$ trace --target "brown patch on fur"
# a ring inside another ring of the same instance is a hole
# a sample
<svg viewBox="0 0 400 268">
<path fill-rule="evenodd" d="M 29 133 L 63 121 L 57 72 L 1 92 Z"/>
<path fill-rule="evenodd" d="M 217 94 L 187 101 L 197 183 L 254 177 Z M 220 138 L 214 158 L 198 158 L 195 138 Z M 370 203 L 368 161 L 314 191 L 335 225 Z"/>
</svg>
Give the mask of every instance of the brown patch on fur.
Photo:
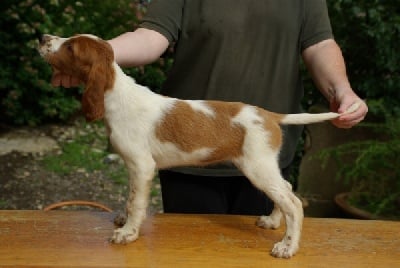
<svg viewBox="0 0 400 268">
<path fill-rule="evenodd" d="M 264 129 L 270 133 L 270 140 L 269 138 L 270 145 L 272 149 L 276 150 L 280 148 L 282 144 L 282 132 L 281 128 L 279 124 L 283 115 L 271 112 L 257 107 L 257 110 L 260 116 L 264 118 Z"/>
<path fill-rule="evenodd" d="M 105 110 L 104 103 L 104 93 L 108 90 L 112 88 L 115 80 L 115 72 L 112 65 L 114 60 L 114 56 L 112 48 L 106 41 L 79 35 L 68 40 L 60 47 L 58 51 L 49 56 L 48 61 L 52 66 L 66 74 L 74 76 L 80 79 L 85 85 L 85 90 L 82 97 L 82 109 L 88 122 L 100 119 L 104 117 Z"/>
<path fill-rule="evenodd" d="M 210 148 L 214 150 L 209 157 L 204 160 L 204 164 L 208 164 L 228 160 L 242 155 L 242 149 L 245 133 L 245 129 L 241 126 L 232 124 L 231 119 L 240 112 L 243 106 L 241 103 L 226 103 L 215 101 L 209 101 L 204 103 L 215 112 L 215 116 L 211 116 L 199 111 L 194 110 L 186 101 L 177 101 L 173 109 L 167 113 L 162 121 L 156 128 L 156 137 L 163 142 L 170 142 L 175 144 L 182 150 L 189 153 L 202 148 Z"/>
</svg>

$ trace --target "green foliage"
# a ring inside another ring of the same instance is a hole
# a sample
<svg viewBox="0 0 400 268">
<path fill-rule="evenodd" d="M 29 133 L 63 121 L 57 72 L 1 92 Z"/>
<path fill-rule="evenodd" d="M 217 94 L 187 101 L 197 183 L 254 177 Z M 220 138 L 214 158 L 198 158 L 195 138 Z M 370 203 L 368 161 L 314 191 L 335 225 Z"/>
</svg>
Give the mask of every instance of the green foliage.
<svg viewBox="0 0 400 268">
<path fill-rule="evenodd" d="M 0 55 L 1 59 L 0 66 L 0 121 L 10 123 L 35 125 L 51 121 L 65 121 L 80 108 L 80 89 L 53 88 L 50 84 L 51 70 L 39 55 L 36 49 L 40 35 L 46 33 L 64 36 L 69 36 L 79 33 L 90 33 L 108 39 L 127 31 L 133 30 L 137 25 L 138 19 L 145 7 L 136 0 L 123 0 L 105 1 L 89 0 L 85 1 L 65 0 L 24 0 L 20 1 L 2 0 L 0 7 L 1 14 L 0 21 L 1 30 L 0 37 Z M 155 88 L 159 88 L 165 76 L 162 70 L 168 66 L 158 63 L 153 66 L 147 66 L 143 73 L 134 69 L 129 71 L 138 77 L 144 84 L 148 83 Z"/>
<path fill-rule="evenodd" d="M 3 30 L 0 34 L 0 55 L 2 59 L 0 63 L 0 120 L 11 123 L 35 125 L 50 121 L 66 120 L 79 109 L 80 89 L 53 88 L 50 84 L 51 71 L 49 66 L 40 58 L 36 50 L 37 38 L 43 33 L 69 36 L 78 33 L 92 33 L 107 39 L 135 28 L 146 7 L 145 1 L 133 0 L 100 1 L 94 0 L 80 1 L 72 0 L 2 0 L 0 7 L 1 14 L 0 25 Z M 397 44 L 400 37 L 400 7 L 397 0 L 337 0 L 327 1 L 335 37 L 342 49 L 347 63 L 349 77 L 353 87 L 361 97 L 374 101 L 381 100 L 391 113 L 400 114 L 400 74 L 398 66 L 400 55 Z M 171 65 L 171 60 L 162 60 L 152 65 L 125 70 L 139 82 L 157 91 L 165 79 L 165 73 Z M 306 90 L 304 102 L 306 108 L 321 100 L 321 96 L 314 88 L 309 78 L 305 80 Z"/>
<path fill-rule="evenodd" d="M 400 169 L 398 168 L 400 164 L 400 118 L 391 116 L 386 110 L 383 109 L 379 112 L 387 116 L 383 123 L 372 123 L 364 124 L 364 127 L 377 131 L 382 137 L 380 140 L 371 140 L 355 142 L 344 144 L 334 148 L 325 150 L 321 155 L 326 161 L 329 157 L 333 157 L 337 160 L 339 168 L 337 178 L 343 180 L 353 187 L 351 192 L 350 201 L 356 206 L 361 207 L 374 214 L 400 218 Z M 351 164 L 343 162 L 343 159 L 349 159 L 349 157 L 356 159 Z M 376 103 L 376 107 L 380 106 Z"/>
<path fill-rule="evenodd" d="M 332 25 L 336 40 L 342 49 L 346 62 L 348 75 L 353 88 L 360 96 L 369 100 L 382 100 L 389 113 L 400 114 L 400 67 L 399 69 L 400 55 L 398 45 L 398 40 L 400 40 L 400 6 L 398 0 L 360 0 L 356 1 L 348 0 L 327 1 Z M 310 81 L 307 80 L 306 103 L 311 104 L 320 98 L 320 95 L 313 90 Z"/>
</svg>

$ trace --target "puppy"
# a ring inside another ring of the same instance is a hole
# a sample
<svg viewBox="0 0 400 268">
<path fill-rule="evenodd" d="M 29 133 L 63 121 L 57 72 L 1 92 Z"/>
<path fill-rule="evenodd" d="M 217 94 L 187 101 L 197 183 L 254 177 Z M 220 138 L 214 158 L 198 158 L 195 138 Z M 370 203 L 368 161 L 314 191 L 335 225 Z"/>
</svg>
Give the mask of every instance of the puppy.
<svg viewBox="0 0 400 268">
<path fill-rule="evenodd" d="M 282 240 L 274 245 L 271 254 L 276 257 L 290 258 L 298 251 L 303 219 L 302 203 L 293 193 L 290 185 L 282 178 L 278 164 L 278 157 L 282 141 L 281 125 L 290 124 L 306 124 L 335 119 L 340 115 L 336 113 L 308 114 L 278 114 L 250 105 L 230 102 L 193 100 L 183 100 L 161 96 L 138 84 L 124 73 L 114 60 L 113 50 L 107 42 L 93 35 L 78 35 L 68 38 L 44 35 L 38 49 L 43 58 L 56 69 L 80 79 L 85 85 L 82 101 L 82 109 L 88 121 L 104 119 L 110 140 L 114 148 L 123 159 L 129 174 L 130 192 L 126 208 L 127 220 L 123 227 L 115 229 L 111 242 L 124 244 L 137 240 L 141 224 L 145 217 L 148 204 L 150 186 L 155 170 L 179 166 L 201 166 L 221 162 L 230 161 L 246 175 L 253 185 L 265 193 L 276 204 L 270 216 L 262 216 L 256 224 L 265 228 L 278 228 L 283 214 L 286 221 L 286 231 Z M 355 103 L 349 112 L 358 108 Z"/>
</svg>

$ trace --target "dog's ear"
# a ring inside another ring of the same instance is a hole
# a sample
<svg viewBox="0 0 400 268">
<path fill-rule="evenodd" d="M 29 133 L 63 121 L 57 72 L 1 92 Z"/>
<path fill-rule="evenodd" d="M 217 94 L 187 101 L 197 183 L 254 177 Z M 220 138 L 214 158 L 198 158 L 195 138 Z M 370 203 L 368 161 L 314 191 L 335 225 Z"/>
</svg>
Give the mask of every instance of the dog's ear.
<svg viewBox="0 0 400 268">
<path fill-rule="evenodd" d="M 102 119 L 104 116 L 105 111 L 104 102 L 104 94 L 106 89 L 109 84 L 107 72 L 109 68 L 106 67 L 104 61 L 94 63 L 89 73 L 87 81 L 85 86 L 85 90 L 82 97 L 82 110 L 87 121 L 92 121 Z"/>
<path fill-rule="evenodd" d="M 114 56 L 112 48 L 106 41 L 100 40 L 94 40 L 90 38 L 81 37 L 74 39 L 77 45 L 74 49 L 74 53 L 75 57 L 80 59 L 80 62 L 84 62 L 82 70 L 81 74 L 83 74 L 82 80 L 85 82 L 85 89 L 82 98 L 82 109 L 87 121 L 92 121 L 102 119 L 105 113 L 104 99 L 104 95 L 107 90 L 111 89 L 115 79 L 115 71 L 113 67 Z"/>
</svg>

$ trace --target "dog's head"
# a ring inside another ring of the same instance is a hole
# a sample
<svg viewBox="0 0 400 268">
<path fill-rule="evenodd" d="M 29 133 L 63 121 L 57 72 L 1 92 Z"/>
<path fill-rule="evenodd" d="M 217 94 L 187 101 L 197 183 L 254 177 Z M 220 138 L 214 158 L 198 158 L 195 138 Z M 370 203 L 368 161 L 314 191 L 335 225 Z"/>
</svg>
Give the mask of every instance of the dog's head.
<svg viewBox="0 0 400 268">
<path fill-rule="evenodd" d="M 115 72 L 113 67 L 114 57 L 113 51 L 110 45 L 105 41 L 95 36 L 94 35 L 78 35 L 68 38 L 62 38 L 57 36 L 47 35 L 43 35 L 40 41 L 38 50 L 40 54 L 53 68 L 65 74 L 73 76 L 82 81 L 85 85 L 85 90 L 82 99 L 82 109 L 88 122 L 99 119 L 104 118 L 104 94 L 107 90 L 111 89 L 114 83 L 115 76 Z"/>
</svg>

